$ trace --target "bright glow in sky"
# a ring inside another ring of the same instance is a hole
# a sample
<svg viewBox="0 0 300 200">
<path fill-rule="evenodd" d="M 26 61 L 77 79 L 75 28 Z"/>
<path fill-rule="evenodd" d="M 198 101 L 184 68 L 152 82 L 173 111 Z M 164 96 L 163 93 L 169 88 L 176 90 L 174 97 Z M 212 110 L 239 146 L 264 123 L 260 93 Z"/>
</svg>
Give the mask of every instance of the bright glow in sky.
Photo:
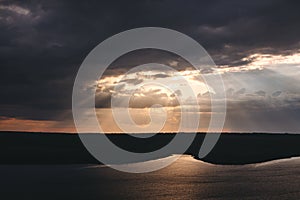
<svg viewBox="0 0 300 200">
<path fill-rule="evenodd" d="M 292 132 L 300 131 L 298 123 L 300 118 L 300 52 L 292 55 L 281 55 L 255 54 L 243 59 L 252 61 L 245 65 L 236 67 L 222 66 L 214 69 L 210 72 L 203 73 L 202 76 L 210 76 L 216 73 L 221 73 L 223 78 L 226 89 L 227 101 L 227 114 L 224 131 L 243 131 Z M 122 132 L 114 121 L 110 107 L 110 96 L 114 95 L 121 100 L 124 96 L 133 94 L 130 101 L 130 105 L 131 109 L 130 113 L 133 120 L 138 126 L 145 126 L 150 122 L 149 111 L 154 104 L 159 104 L 163 106 L 167 115 L 166 122 L 161 132 L 176 132 L 179 124 L 181 115 L 179 109 L 177 97 L 189 97 L 189 94 L 184 85 L 180 85 L 179 79 L 183 77 L 189 82 L 193 91 L 198 97 L 198 102 L 201 107 L 201 112 L 193 111 L 193 108 L 188 110 L 190 115 L 201 115 L 199 131 L 205 131 L 210 119 L 210 103 L 209 94 L 214 94 L 214 85 L 207 86 L 199 77 L 199 72 L 191 70 L 186 70 L 176 74 L 166 71 L 162 72 L 156 71 L 151 71 L 128 74 L 124 77 L 120 75 L 107 76 L 96 82 L 94 87 L 97 87 L 96 98 L 96 111 L 99 122 L 105 132 Z M 11 118 L 7 118 L 0 121 L 2 130 L 16 130 L 41 131 L 45 130 L 75 132 L 74 126 L 70 120 L 66 122 L 24 120 Z M 176 89 L 174 92 L 158 86 L 148 85 L 142 86 L 149 80 L 160 80 L 160 82 L 172 89 Z M 183 99 L 188 106 L 188 98 Z M 127 105 L 120 104 L 120 108 Z M 16 126 L 16 124 L 24 124 L 21 126 Z M 114 89 L 118 87 L 118 92 Z"/>
</svg>

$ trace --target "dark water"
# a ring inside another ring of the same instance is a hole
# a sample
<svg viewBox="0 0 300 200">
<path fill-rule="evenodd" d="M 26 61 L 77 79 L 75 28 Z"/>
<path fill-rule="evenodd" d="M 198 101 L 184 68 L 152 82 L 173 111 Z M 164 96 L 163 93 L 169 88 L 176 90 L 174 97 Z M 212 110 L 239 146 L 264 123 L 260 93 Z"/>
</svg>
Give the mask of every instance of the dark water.
<svg viewBox="0 0 300 200">
<path fill-rule="evenodd" d="M 0 198 L 3 199 L 107 199 L 281 199 L 300 199 L 300 158 L 296 158 L 242 166 L 218 166 L 205 163 L 195 160 L 188 156 L 184 156 L 168 167 L 158 171 L 144 174 L 132 174 L 120 172 L 103 166 L 71 165 L 28 165 L 18 166 L 4 165 L 0 166 Z"/>
</svg>

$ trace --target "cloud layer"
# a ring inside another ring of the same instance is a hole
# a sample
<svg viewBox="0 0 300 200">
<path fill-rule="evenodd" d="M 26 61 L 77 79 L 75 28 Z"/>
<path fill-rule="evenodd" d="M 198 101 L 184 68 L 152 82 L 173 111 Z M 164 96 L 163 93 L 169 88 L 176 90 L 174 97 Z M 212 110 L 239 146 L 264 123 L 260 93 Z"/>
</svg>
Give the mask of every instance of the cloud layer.
<svg viewBox="0 0 300 200">
<path fill-rule="evenodd" d="M 229 107 L 256 107 L 260 105 L 265 110 L 273 108 L 283 109 L 282 114 L 298 108 L 298 78 L 294 76 L 297 72 L 299 64 L 300 28 L 299 23 L 300 17 L 299 2 L 279 0 L 273 1 L 253 1 L 249 2 L 231 1 L 184 1 L 174 0 L 136 1 L 130 3 L 123 1 L 81 1 L 77 2 L 69 1 L 24 1 L 5 0 L 0 2 L 0 88 L 1 92 L 0 105 L 0 116 L 28 120 L 71 120 L 71 98 L 73 83 L 78 69 L 85 56 L 98 44 L 107 38 L 122 31 L 134 28 L 150 26 L 170 28 L 187 34 L 202 44 L 217 64 L 217 68 L 202 73 L 211 73 L 215 70 L 224 74 L 228 89 Z M 107 77 L 116 77 L 122 74 L 132 67 L 149 62 L 155 61 L 182 70 L 189 68 L 189 64 L 181 58 L 166 52 L 149 50 L 147 51 L 135 52 L 112 64 L 106 73 Z M 97 107 L 102 108 L 109 107 L 110 90 L 109 83 L 104 83 Z M 139 84 L 143 80 L 139 79 L 126 80 L 126 84 Z M 155 78 L 168 78 L 169 73 L 157 73 Z M 151 92 L 151 98 L 157 99 L 157 92 Z M 262 68 L 271 67 L 277 67 L 269 71 Z M 138 107 L 148 107 L 150 103 Z"/>
</svg>

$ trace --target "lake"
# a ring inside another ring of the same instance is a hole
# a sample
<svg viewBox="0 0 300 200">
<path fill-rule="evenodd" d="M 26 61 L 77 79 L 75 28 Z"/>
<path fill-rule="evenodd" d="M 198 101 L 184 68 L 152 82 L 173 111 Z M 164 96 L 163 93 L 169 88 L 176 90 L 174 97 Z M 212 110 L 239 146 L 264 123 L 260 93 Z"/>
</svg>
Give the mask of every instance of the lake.
<svg viewBox="0 0 300 200">
<path fill-rule="evenodd" d="M 133 174 L 120 172 L 105 166 L 99 165 L 0 165 L 0 174 L 1 178 L 0 189 L 2 199 L 85 199 L 209 199 L 213 200 L 224 199 L 300 199 L 300 158 L 285 159 L 257 164 L 242 165 L 234 166 L 215 165 L 196 160 L 189 156 L 184 155 L 171 165 L 158 171 L 142 174 Z"/>
</svg>

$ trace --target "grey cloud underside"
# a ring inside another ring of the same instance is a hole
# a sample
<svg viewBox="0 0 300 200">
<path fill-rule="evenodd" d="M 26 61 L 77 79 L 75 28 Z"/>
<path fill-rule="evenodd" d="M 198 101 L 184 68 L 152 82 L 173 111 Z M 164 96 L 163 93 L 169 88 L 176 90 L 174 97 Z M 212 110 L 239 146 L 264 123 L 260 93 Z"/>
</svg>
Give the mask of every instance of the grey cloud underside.
<svg viewBox="0 0 300 200">
<path fill-rule="evenodd" d="M 136 90 L 129 90 L 125 88 L 117 86 L 118 88 L 116 93 L 114 89 L 109 91 L 105 88 L 96 90 L 96 94 L 95 103 L 96 108 L 111 108 L 111 101 L 112 95 L 115 103 L 113 107 L 119 107 L 128 108 L 126 107 L 135 108 L 149 108 L 156 104 L 160 105 L 164 107 L 174 107 L 180 105 L 176 97 L 180 95 L 180 91 L 176 91 L 172 94 L 168 94 L 160 89 L 152 89 L 144 90 L 143 87 Z M 128 98 L 130 99 L 129 103 L 125 100 Z M 132 84 L 129 81 L 128 85 Z M 112 88 L 115 86 L 111 86 Z"/>
<path fill-rule="evenodd" d="M 70 109 L 72 88 L 73 82 L 80 64 L 91 49 L 104 40 L 112 35 L 131 28 L 150 26 L 166 27 L 180 31 L 192 37 L 205 47 L 218 65 L 227 65 L 234 66 L 241 65 L 252 61 L 241 61 L 242 58 L 254 53 L 289 54 L 299 49 L 300 21 L 299 2 L 295 1 L 225 1 L 158 1 L 105 1 L 35 1 L 10 1 L 0 1 L 1 8 L 0 12 L 0 83 L 1 96 L 0 101 L 1 115 L 31 119 L 42 119 L 53 118 Z M 162 63 L 170 64 L 170 61 L 175 59 L 179 64 L 175 67 L 182 69 L 187 66 L 181 64 L 182 60 L 162 53 L 148 53 L 144 58 L 140 52 L 139 60 L 127 58 L 126 63 L 112 65 L 106 75 L 122 74 L 130 67 L 149 60 L 158 60 Z M 27 15 L 3 8 L 11 5 L 15 5 L 28 10 Z M 273 93 L 274 98 L 280 93 Z M 243 91 L 234 90 L 239 94 Z"/>
</svg>

